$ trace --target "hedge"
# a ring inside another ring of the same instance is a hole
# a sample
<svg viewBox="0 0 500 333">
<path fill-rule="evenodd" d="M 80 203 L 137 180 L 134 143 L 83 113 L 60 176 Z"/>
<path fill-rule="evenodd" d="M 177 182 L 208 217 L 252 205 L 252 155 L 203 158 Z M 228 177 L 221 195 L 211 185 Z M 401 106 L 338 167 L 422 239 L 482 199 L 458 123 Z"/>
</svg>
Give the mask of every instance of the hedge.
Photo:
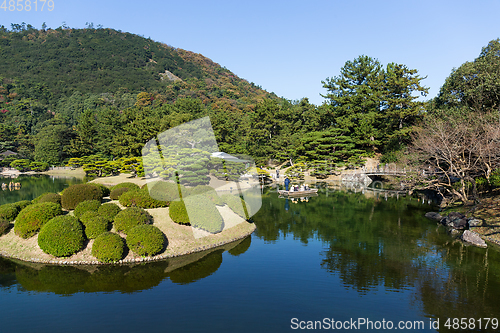
<svg viewBox="0 0 500 333">
<path fill-rule="evenodd" d="M 36 234 L 45 223 L 57 216 L 62 214 L 61 205 L 51 202 L 44 202 L 30 205 L 21 210 L 16 219 L 14 226 L 14 230 L 17 235 L 23 238 L 28 238 Z"/>
<path fill-rule="evenodd" d="M 50 220 L 42 227 L 38 236 L 38 246 L 46 253 L 58 257 L 64 257 L 72 255 L 82 249 L 84 241 L 83 227 L 76 217 L 67 215 L 63 216 L 58 216 Z"/>
<path fill-rule="evenodd" d="M 173 201 L 170 203 L 169 210 L 169 215 L 172 220 L 177 223 L 183 225 L 190 225 L 189 218 L 183 199 L 179 201 Z"/>
<path fill-rule="evenodd" d="M 19 210 L 17 206 L 11 203 L 9 204 L 5 204 L 0 206 L 0 219 L 4 219 L 10 222 L 15 220 L 20 210 Z"/>
<path fill-rule="evenodd" d="M 94 239 L 103 233 L 109 231 L 109 225 L 110 220 L 96 213 L 96 215 L 91 216 L 87 216 L 84 223 L 85 229 L 85 234 L 88 239 Z"/>
<path fill-rule="evenodd" d="M 130 190 L 136 190 L 140 189 L 139 185 L 136 184 L 131 182 L 124 182 L 113 186 L 112 189 L 112 190 L 120 188 L 127 188 Z"/>
<path fill-rule="evenodd" d="M 75 207 L 74 214 L 76 217 L 80 218 L 82 214 L 88 211 L 93 211 L 97 212 L 100 206 L 101 206 L 101 202 L 97 200 L 88 200 L 81 202 Z"/>
<path fill-rule="evenodd" d="M 61 204 L 61 195 L 60 195 L 56 193 L 45 193 L 32 200 L 32 203 L 51 202 Z"/>
<path fill-rule="evenodd" d="M 120 196 L 124 193 L 129 191 L 129 188 L 125 187 L 119 187 L 121 188 L 112 189 L 110 193 L 110 199 L 115 200 L 119 199 Z"/>
<path fill-rule="evenodd" d="M 102 196 L 102 197 L 106 197 L 110 195 L 110 189 L 104 185 L 99 183 L 89 182 L 88 185 L 96 186 L 97 187 L 101 190 Z"/>
<path fill-rule="evenodd" d="M 208 198 L 217 205 L 222 206 L 224 206 L 224 202 L 219 196 L 215 190 L 215 189 L 210 186 L 206 185 L 199 185 L 195 187 L 190 189 L 189 188 L 188 194 L 191 195 L 196 195 L 200 194 L 205 196 Z"/>
<path fill-rule="evenodd" d="M 204 195 L 196 195 L 192 196 L 189 196 L 183 200 L 188 211 L 191 226 L 207 231 L 211 233 L 217 233 L 222 231 L 224 227 L 223 219 L 216 207 L 214 203 Z"/>
<path fill-rule="evenodd" d="M 63 209 L 73 210 L 81 202 L 88 200 L 97 200 L 100 202 L 102 199 L 102 192 L 98 187 L 87 184 L 77 184 L 69 187 L 64 190 L 62 194 L 61 202 Z"/>
<path fill-rule="evenodd" d="M 0 236 L 4 234 L 7 229 L 9 228 L 10 224 L 10 222 L 8 220 L 0 218 Z"/>
<path fill-rule="evenodd" d="M 114 226 L 117 231 L 123 231 L 126 235 L 130 229 L 138 225 L 149 224 L 152 222 L 152 216 L 148 212 L 143 209 L 136 207 L 131 207 L 123 210 L 116 215 L 114 219 Z"/>
<path fill-rule="evenodd" d="M 128 191 L 124 193 L 119 197 L 119 201 L 123 206 L 130 207 L 150 208 L 167 207 L 170 202 L 164 201 L 156 200 L 151 197 L 147 189 L 141 189 L 139 190 L 134 190 Z"/>
<path fill-rule="evenodd" d="M 138 255 L 143 256 L 152 256 L 162 251 L 164 247 L 165 243 L 165 237 L 163 233 L 157 227 L 150 225 L 140 225 L 134 227 L 130 229 L 127 235 L 126 241 L 127 245 L 131 251 Z"/>
<path fill-rule="evenodd" d="M 22 200 L 14 203 L 11 204 L 15 206 L 16 206 L 19 211 L 20 211 L 26 207 L 32 204 L 32 201 L 26 200 Z"/>
<path fill-rule="evenodd" d="M 183 195 L 178 193 L 186 190 L 184 186 L 176 184 L 172 182 L 158 181 L 159 182 L 149 183 L 153 185 L 148 184 L 148 188 L 150 196 L 156 200 L 165 201 L 172 202 L 170 201 L 178 200 Z"/>
<path fill-rule="evenodd" d="M 245 219 L 247 219 L 243 205 L 245 204 L 244 200 L 240 197 L 235 195 L 227 194 L 222 196 L 222 200 L 228 205 L 231 210 L 241 217 Z"/>
<path fill-rule="evenodd" d="M 100 206 L 98 210 L 99 215 L 100 215 L 106 218 L 111 221 L 113 221 L 114 217 L 121 211 L 121 208 L 117 205 L 113 203 L 108 203 Z"/>
<path fill-rule="evenodd" d="M 122 259 L 124 252 L 124 240 L 118 235 L 114 233 L 108 232 L 104 232 L 99 235 L 94 241 L 92 248 L 92 255 L 102 262 L 114 262 Z"/>
<path fill-rule="evenodd" d="M 91 219 L 101 216 L 98 212 L 94 211 L 85 211 L 79 218 L 79 219 L 84 226 L 86 226 L 87 222 Z M 113 220 L 108 220 L 108 222 L 112 221 Z"/>
</svg>

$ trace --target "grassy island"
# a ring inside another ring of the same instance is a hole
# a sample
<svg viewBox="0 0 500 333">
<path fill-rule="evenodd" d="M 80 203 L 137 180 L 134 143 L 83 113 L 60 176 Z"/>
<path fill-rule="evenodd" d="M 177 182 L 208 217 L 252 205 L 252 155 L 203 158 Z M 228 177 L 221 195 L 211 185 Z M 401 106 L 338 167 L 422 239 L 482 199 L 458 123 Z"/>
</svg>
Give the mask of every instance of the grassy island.
<svg viewBox="0 0 500 333">
<path fill-rule="evenodd" d="M 221 246 L 248 236 L 255 230 L 255 225 L 246 221 L 221 201 L 213 207 L 223 219 L 231 222 L 225 223 L 221 231 L 211 234 L 203 230 L 197 230 L 198 236 L 194 234 L 191 226 L 174 222 L 170 216 L 168 202 L 160 202 L 153 200 L 144 200 L 148 193 L 144 189 L 145 179 L 137 178 L 127 178 L 127 174 L 113 177 L 100 178 L 76 189 L 69 187 L 60 194 L 42 195 L 32 201 L 36 203 L 16 203 L 0 206 L 0 219 L 6 227 L 0 236 L 0 255 L 25 261 L 55 264 L 67 264 L 82 265 L 108 263 L 127 263 L 158 260 L 185 255 Z M 129 184 L 133 184 L 125 202 L 132 207 L 127 207 L 120 202 L 120 197 L 113 201 L 109 196 L 114 186 L 123 187 Z M 30 237 L 16 233 L 17 216 L 26 216 L 23 223 L 31 226 Z M 49 217 L 42 211 L 42 207 L 62 205 L 61 213 Z M 141 199 L 138 203 L 152 208 L 137 208 L 131 197 L 130 191 L 135 191 Z M 71 244 L 65 244 L 69 237 L 59 237 L 58 230 L 65 230 L 64 234 L 71 234 Z M 199 232 L 203 232 L 203 237 L 199 237 Z M 52 204 L 39 204 L 46 201 Z M 128 239 L 131 233 L 133 238 Z"/>
</svg>

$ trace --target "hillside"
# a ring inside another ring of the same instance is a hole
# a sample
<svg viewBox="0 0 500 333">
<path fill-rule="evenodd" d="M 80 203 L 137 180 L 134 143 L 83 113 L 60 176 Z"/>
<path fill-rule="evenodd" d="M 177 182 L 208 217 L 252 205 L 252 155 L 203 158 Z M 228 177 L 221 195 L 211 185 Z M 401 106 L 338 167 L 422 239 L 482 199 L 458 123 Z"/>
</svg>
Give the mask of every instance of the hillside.
<svg viewBox="0 0 500 333">
<path fill-rule="evenodd" d="M 24 25 L 17 25 L 10 31 L 2 27 L 0 31 L 0 73 L 6 93 L 24 94 L 46 103 L 55 105 L 57 100 L 64 96 L 69 96 L 78 91 L 83 94 L 90 93 L 107 93 L 124 92 L 137 93 L 141 91 L 166 93 L 167 99 L 174 100 L 179 97 L 199 97 L 207 103 L 223 98 L 242 104 L 251 104 L 269 94 L 254 85 L 249 83 L 202 55 L 176 48 L 136 35 L 111 29 L 79 29 L 63 28 L 38 30 Z"/>
</svg>

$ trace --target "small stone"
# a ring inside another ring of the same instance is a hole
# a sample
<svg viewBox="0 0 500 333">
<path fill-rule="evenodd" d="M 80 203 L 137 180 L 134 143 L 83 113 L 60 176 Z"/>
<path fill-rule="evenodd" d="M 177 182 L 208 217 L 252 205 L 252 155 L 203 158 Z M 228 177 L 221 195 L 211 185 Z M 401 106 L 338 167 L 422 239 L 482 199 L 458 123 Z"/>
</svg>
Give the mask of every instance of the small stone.
<svg viewBox="0 0 500 333">
<path fill-rule="evenodd" d="M 439 221 L 443 218 L 439 213 L 435 212 L 427 212 L 424 216 L 429 219 L 430 219 L 434 220 Z"/>
<path fill-rule="evenodd" d="M 470 230 L 465 230 L 463 234 L 462 235 L 462 240 L 466 242 L 482 248 L 486 248 L 487 246 L 487 244 L 485 242 L 477 233 L 469 231 Z"/>
<path fill-rule="evenodd" d="M 483 221 L 479 219 L 475 218 L 472 218 L 468 220 L 468 223 L 469 227 L 478 227 L 482 225 Z"/>
</svg>

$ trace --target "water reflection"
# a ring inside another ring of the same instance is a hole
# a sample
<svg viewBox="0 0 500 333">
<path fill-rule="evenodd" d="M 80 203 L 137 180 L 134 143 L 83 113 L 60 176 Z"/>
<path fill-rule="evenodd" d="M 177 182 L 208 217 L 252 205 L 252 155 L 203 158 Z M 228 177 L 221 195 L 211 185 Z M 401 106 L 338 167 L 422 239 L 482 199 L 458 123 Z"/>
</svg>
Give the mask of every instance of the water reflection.
<svg viewBox="0 0 500 333">
<path fill-rule="evenodd" d="M 158 285 L 166 278 L 177 284 L 188 284 L 204 278 L 216 272 L 222 263 L 222 253 L 227 251 L 235 257 L 247 251 L 251 243 L 250 236 L 244 239 L 219 248 L 163 261 L 154 262 L 146 264 L 125 265 L 115 266 L 111 265 L 89 266 L 62 266 L 46 265 L 16 261 L 0 258 L 0 286 L 7 287 L 18 281 L 21 291 L 49 292 L 62 295 L 69 295 L 81 292 L 91 293 L 96 292 L 114 292 L 131 293 L 152 288 Z"/>
<path fill-rule="evenodd" d="M 346 288 L 355 290 L 362 296 L 382 289 L 389 291 L 416 290 L 414 302 L 420 304 L 428 315 L 435 318 L 462 317 L 474 318 L 499 316 L 500 308 L 497 301 L 500 297 L 500 257 L 498 248 L 482 249 L 466 246 L 460 241 L 447 234 L 446 230 L 423 217 L 424 213 L 436 208 L 427 204 L 428 199 L 397 196 L 379 196 L 363 191 L 351 193 L 323 188 L 318 197 L 311 198 L 308 203 L 300 202 L 296 205 L 290 205 L 270 190 L 264 196 L 266 201 L 255 220 L 257 226 L 256 235 L 267 241 L 275 241 L 289 235 L 305 244 L 314 239 L 320 240 L 323 244 L 321 267 L 333 275 L 338 276 Z"/>
</svg>

